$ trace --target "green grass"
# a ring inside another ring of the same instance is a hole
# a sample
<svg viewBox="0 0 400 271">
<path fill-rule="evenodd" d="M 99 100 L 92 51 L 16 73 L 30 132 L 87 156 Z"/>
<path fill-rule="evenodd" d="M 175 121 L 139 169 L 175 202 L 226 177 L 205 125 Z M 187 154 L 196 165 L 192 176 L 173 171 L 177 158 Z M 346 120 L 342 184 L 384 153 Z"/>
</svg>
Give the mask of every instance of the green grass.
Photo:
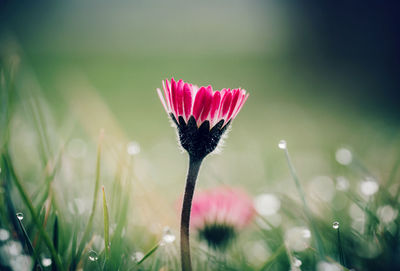
<svg viewBox="0 0 400 271">
<path fill-rule="evenodd" d="M 274 194 L 280 201 L 279 211 L 272 216 L 258 217 L 250 227 L 238 233 L 237 238 L 223 254 L 209 248 L 193 234 L 192 253 L 195 270 L 295 270 L 301 260 L 301 270 L 315 270 L 329 264 L 362 270 L 385 270 L 400 266 L 398 259 L 400 226 L 399 205 L 399 128 L 379 121 L 379 115 L 354 113 L 351 109 L 338 110 L 335 101 L 326 102 L 320 97 L 307 97 L 307 91 L 298 96 L 295 91 L 306 87 L 297 76 L 296 83 L 287 81 L 288 64 L 277 62 L 278 71 L 266 63 L 269 59 L 243 55 L 233 59 L 226 55 L 211 59 L 154 57 L 127 59 L 105 56 L 101 58 L 89 57 L 77 60 L 64 56 L 44 58 L 32 56 L 29 64 L 18 49 L 21 59 L 20 63 L 14 63 L 7 54 L 1 61 L 1 111 L 0 148 L 1 154 L 0 227 L 10 233 L 9 239 L 0 241 L 0 269 L 7 268 L 16 255 L 10 256 L 5 251 L 12 240 L 23 244 L 19 255 L 29 255 L 32 263 L 42 264 L 43 270 L 179 270 L 178 242 L 160 245 L 165 225 L 175 234 L 179 233 L 177 204 L 183 192 L 186 156 L 179 152 L 173 131 L 154 91 L 170 70 L 190 81 L 215 84 L 219 88 L 226 84 L 246 86 L 251 96 L 235 122 L 221 154 L 206 158 L 199 179 L 199 189 L 214 187 L 222 183 L 245 188 L 253 196 L 263 193 Z M 288 231 L 297 227 L 310 229 L 312 235 L 304 249 L 295 249 L 288 239 Z M 360 190 L 361 181 L 372 176 L 379 184 L 378 192 L 368 198 Z M 348 165 L 340 165 L 335 158 L 336 149 L 344 146 L 352 151 L 353 161 Z M 287 140 L 292 157 L 289 169 L 284 154 L 277 146 L 282 137 Z M 134 156 L 127 155 L 126 146 L 132 140 L 140 142 L 141 152 Z M 336 189 L 338 176 L 344 176 L 350 183 L 347 191 Z M 331 226 L 334 221 L 340 221 L 340 247 L 337 230 Z M 315 176 L 325 176 L 325 186 L 319 187 L 321 180 Z M 15 217 L 18 212 L 25 214 L 21 222 Z M 296 185 L 289 174 L 295 168 Z M 98 199 L 103 186 L 103 201 Z M 42 259 L 52 259 L 50 266 Z M 103 128 L 102 139 L 97 138 Z M 295 90 L 282 92 L 286 88 Z"/>
</svg>

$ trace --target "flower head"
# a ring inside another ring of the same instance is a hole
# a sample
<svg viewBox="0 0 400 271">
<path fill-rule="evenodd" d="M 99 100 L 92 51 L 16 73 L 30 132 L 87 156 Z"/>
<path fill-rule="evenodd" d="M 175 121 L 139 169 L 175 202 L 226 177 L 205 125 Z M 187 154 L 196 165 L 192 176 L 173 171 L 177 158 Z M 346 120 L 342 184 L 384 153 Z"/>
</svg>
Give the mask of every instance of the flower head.
<svg viewBox="0 0 400 271">
<path fill-rule="evenodd" d="M 157 89 L 160 99 L 166 111 L 177 126 L 179 135 L 180 142 L 183 148 L 187 150 L 190 155 L 197 158 L 203 158 L 217 147 L 220 139 L 233 119 L 235 118 L 249 96 L 244 89 L 223 89 L 220 91 L 213 91 L 212 86 L 198 88 L 198 87 L 180 80 L 176 82 L 172 77 L 171 80 L 167 80 L 163 81 L 163 95 L 160 89 Z"/>
<path fill-rule="evenodd" d="M 195 195 L 192 204 L 190 227 L 198 232 L 200 238 L 205 240 L 211 247 L 218 248 L 225 248 L 240 229 L 242 229 L 250 223 L 253 218 L 255 213 L 252 200 L 243 190 L 223 187 L 215 189 L 201 192 Z"/>
</svg>

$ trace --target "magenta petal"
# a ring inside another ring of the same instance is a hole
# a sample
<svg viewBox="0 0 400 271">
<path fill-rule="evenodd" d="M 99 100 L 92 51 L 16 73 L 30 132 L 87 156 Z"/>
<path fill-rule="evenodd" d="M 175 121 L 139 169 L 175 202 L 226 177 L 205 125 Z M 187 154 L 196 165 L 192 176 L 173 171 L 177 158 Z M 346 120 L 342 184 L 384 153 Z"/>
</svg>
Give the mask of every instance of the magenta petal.
<svg viewBox="0 0 400 271">
<path fill-rule="evenodd" d="M 230 107 L 231 102 L 232 98 L 232 96 L 231 92 L 228 91 L 223 100 L 221 105 L 220 114 L 219 118 L 225 118 L 226 114 L 227 114 Z"/>
<path fill-rule="evenodd" d="M 237 108 L 234 113 L 232 117 L 233 118 L 237 117 L 236 116 L 239 112 L 243 106 L 247 99 L 249 95 L 250 94 L 246 94 L 245 90 L 242 95 L 243 95 L 242 100 L 241 99 L 239 106 L 238 104 Z"/>
<path fill-rule="evenodd" d="M 182 80 L 179 80 L 177 84 L 176 96 L 177 100 L 177 108 L 178 116 L 182 116 L 183 114 L 183 84 L 184 84 Z"/>
<path fill-rule="evenodd" d="M 161 83 L 163 83 L 163 87 L 165 98 L 167 102 L 167 105 L 170 113 L 172 110 L 171 97 L 169 85 L 168 79 L 166 79 L 166 80 Z"/>
<path fill-rule="evenodd" d="M 226 119 L 228 122 L 231 117 L 236 107 L 237 102 L 238 102 L 240 91 L 239 89 L 235 89 L 234 91 L 233 89 L 233 96 L 232 101 L 231 103 L 229 112 Z"/>
<path fill-rule="evenodd" d="M 220 104 L 221 99 L 221 95 L 219 91 L 216 91 L 213 96 L 212 103 L 209 116 L 209 120 L 214 123 L 216 116 L 217 115 Z"/>
<path fill-rule="evenodd" d="M 212 100 L 212 90 L 210 86 L 206 89 L 203 105 L 204 103 L 202 114 L 201 112 L 200 121 L 202 122 L 207 119 L 209 113 L 211 108 Z"/>
<path fill-rule="evenodd" d="M 177 99 L 176 95 L 177 91 L 177 85 L 175 80 L 173 79 L 175 78 L 171 78 L 171 84 L 170 88 L 171 92 L 172 108 L 172 110 L 177 118 L 178 115 L 177 108 Z"/>
<path fill-rule="evenodd" d="M 193 110 L 192 114 L 197 122 L 201 113 L 203 109 L 203 101 L 206 94 L 206 89 L 203 87 L 201 87 L 198 91 L 194 100 Z"/>
<path fill-rule="evenodd" d="M 184 109 L 184 113 L 186 120 L 188 120 L 191 113 L 192 105 L 192 95 L 191 86 L 188 85 L 190 84 L 185 83 L 183 89 L 183 99 Z"/>
</svg>

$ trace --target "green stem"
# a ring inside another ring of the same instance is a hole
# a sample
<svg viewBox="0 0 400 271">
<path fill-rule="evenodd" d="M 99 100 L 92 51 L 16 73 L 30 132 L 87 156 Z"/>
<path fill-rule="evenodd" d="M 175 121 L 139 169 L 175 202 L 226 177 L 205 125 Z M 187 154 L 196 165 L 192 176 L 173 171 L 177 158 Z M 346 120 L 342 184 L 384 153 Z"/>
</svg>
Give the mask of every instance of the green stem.
<svg viewBox="0 0 400 271">
<path fill-rule="evenodd" d="M 309 223 L 315 236 L 316 243 L 316 247 L 318 251 L 321 258 L 323 259 L 325 254 L 323 249 L 322 240 L 316 227 L 312 220 L 311 212 L 308 206 L 305 196 L 305 194 L 298 178 L 294 167 L 291 161 L 289 153 L 287 148 L 284 149 L 288 165 L 296 186 L 301 198 L 304 208 L 305 213 Z"/>
<path fill-rule="evenodd" d="M 343 249 L 341 241 L 340 232 L 340 228 L 337 228 L 338 249 L 339 255 L 340 264 L 343 266 L 345 266 L 345 262 L 344 257 Z"/>
<path fill-rule="evenodd" d="M 40 222 L 37 215 L 32 203 L 29 198 L 28 195 L 19 179 L 15 176 L 15 173 L 11 167 L 10 157 L 7 157 L 7 166 L 10 168 L 13 175 L 13 179 L 19 192 L 31 215 L 34 223 L 38 229 L 40 234 L 49 250 L 58 270 L 64 270 L 64 268 L 59 257 L 55 248 L 50 238 L 45 231 Z"/>
<path fill-rule="evenodd" d="M 33 247 L 32 243 L 28 235 L 22 222 L 19 218 L 17 218 L 21 230 L 22 230 L 25 241 L 25 243 L 28 249 L 29 254 L 33 256 L 35 260 L 34 265 L 38 270 L 43 270 L 43 268 L 41 264 L 39 256 L 37 252 Z"/>
<path fill-rule="evenodd" d="M 192 202 L 196 181 L 202 161 L 202 159 L 197 159 L 190 156 L 189 162 L 189 166 L 186 184 L 181 216 L 180 242 L 181 248 L 181 253 L 182 271 L 192 271 L 190 252 L 189 232 L 190 218 L 191 208 Z"/>
<path fill-rule="evenodd" d="M 105 250 L 106 260 L 109 260 L 110 256 L 110 251 L 109 232 L 109 216 L 107 204 L 106 200 L 106 196 L 104 188 L 104 186 L 102 187 L 103 197 L 103 204 L 104 222 L 104 234 Z"/>
<path fill-rule="evenodd" d="M 140 265 L 142 263 L 150 256 L 159 248 L 159 244 L 158 242 L 155 246 L 150 249 L 140 261 L 138 261 L 137 265 Z"/>
<path fill-rule="evenodd" d="M 86 227 L 82 238 L 78 247 L 78 249 L 75 260 L 71 266 L 75 267 L 76 259 L 80 257 L 83 250 L 85 246 L 85 243 L 89 235 L 92 228 L 92 226 L 97 206 L 97 202 L 98 198 L 100 182 L 100 174 L 101 154 L 101 150 L 103 134 L 103 129 L 100 133 L 100 134 L 97 152 L 96 168 L 95 185 L 94 194 L 91 213 L 89 219 L 88 223 Z"/>
</svg>

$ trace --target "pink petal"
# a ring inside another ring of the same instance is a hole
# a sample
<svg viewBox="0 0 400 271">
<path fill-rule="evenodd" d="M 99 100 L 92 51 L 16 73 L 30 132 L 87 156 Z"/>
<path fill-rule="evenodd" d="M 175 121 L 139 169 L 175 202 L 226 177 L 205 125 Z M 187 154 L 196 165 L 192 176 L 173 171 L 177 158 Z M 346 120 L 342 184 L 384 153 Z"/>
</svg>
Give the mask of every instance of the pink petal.
<svg viewBox="0 0 400 271">
<path fill-rule="evenodd" d="M 240 92 L 239 89 L 235 89 L 234 91 L 233 89 L 233 96 L 232 101 L 231 103 L 229 112 L 227 116 L 226 121 L 229 121 L 235 109 L 236 105 L 238 101 Z"/>
<path fill-rule="evenodd" d="M 183 114 L 183 81 L 181 80 L 179 80 L 177 84 L 176 96 L 177 102 L 177 108 L 178 116 L 182 116 Z"/>
<path fill-rule="evenodd" d="M 209 119 L 212 123 L 212 125 L 215 124 L 216 115 L 217 115 L 220 104 L 221 99 L 221 95 L 219 91 L 216 91 L 213 96 L 213 98 L 211 107 L 209 117 Z"/>
<path fill-rule="evenodd" d="M 239 112 L 243 106 L 245 102 L 246 102 L 249 95 L 250 94 L 246 94 L 246 91 L 243 91 L 242 94 L 242 96 L 243 94 L 242 99 L 240 103 L 237 107 L 237 108 L 232 116 L 232 119 L 236 117 L 236 116 Z"/>
<path fill-rule="evenodd" d="M 171 96 L 169 88 L 169 83 L 167 78 L 165 81 L 162 81 L 163 87 L 165 98 L 166 99 L 169 111 L 170 112 L 172 111 L 171 104 Z"/>
<path fill-rule="evenodd" d="M 185 82 L 183 89 L 183 97 L 184 109 L 184 113 L 186 121 L 188 120 L 191 113 L 192 105 L 192 89 L 190 85 L 186 83 Z"/>
<path fill-rule="evenodd" d="M 193 110 L 192 114 L 196 120 L 196 121 L 199 120 L 199 117 L 203 109 L 203 101 L 205 97 L 206 93 L 205 95 L 206 89 L 203 87 L 201 87 L 198 91 L 195 97 L 194 102 Z"/>
<path fill-rule="evenodd" d="M 171 78 L 171 84 L 170 88 L 171 92 L 172 108 L 172 110 L 174 113 L 176 117 L 178 117 L 177 104 L 177 99 L 176 95 L 177 91 L 177 85 L 174 79 L 175 78 Z"/>
<path fill-rule="evenodd" d="M 223 98 L 221 105 L 220 111 L 219 114 L 219 119 L 224 119 L 226 115 L 227 114 L 231 103 L 232 97 L 232 96 L 231 92 L 228 91 Z"/>
<path fill-rule="evenodd" d="M 209 113 L 211 108 L 212 100 L 212 90 L 211 86 L 208 86 L 205 93 L 205 96 L 203 104 L 203 110 L 200 117 L 200 122 L 202 122 L 207 119 Z"/>
<path fill-rule="evenodd" d="M 166 112 L 168 113 L 167 105 L 166 104 L 163 96 L 160 89 L 158 88 L 157 87 L 157 92 L 163 106 Z"/>
</svg>

